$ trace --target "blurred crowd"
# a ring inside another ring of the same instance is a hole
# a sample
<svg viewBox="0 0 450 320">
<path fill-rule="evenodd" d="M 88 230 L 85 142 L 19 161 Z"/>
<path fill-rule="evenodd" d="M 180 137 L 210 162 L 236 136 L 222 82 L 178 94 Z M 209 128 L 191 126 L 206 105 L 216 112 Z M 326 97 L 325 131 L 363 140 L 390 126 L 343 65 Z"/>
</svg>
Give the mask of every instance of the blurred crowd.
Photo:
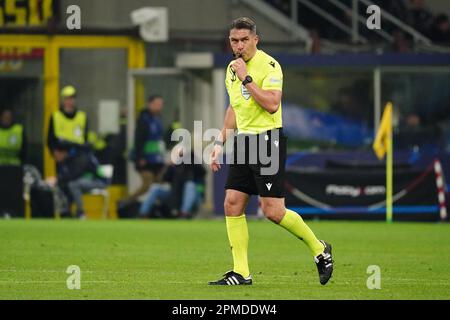
<svg viewBox="0 0 450 320">
<path fill-rule="evenodd" d="M 429 10 L 426 0 L 392 0 L 388 1 L 378 0 L 372 0 L 372 2 L 404 23 L 430 39 L 436 44 L 445 45 L 450 45 L 450 27 L 449 16 L 445 13 L 434 14 Z M 301 3 L 298 3 L 298 22 L 305 27 L 309 29 L 314 42 L 312 52 L 316 53 L 320 52 L 320 47 L 318 44 L 321 38 L 342 41 L 347 41 L 350 36 Z M 382 17 L 382 29 L 393 35 L 394 41 L 390 50 L 398 52 L 406 52 L 411 50 L 412 44 L 412 38 L 395 25 Z M 340 9 L 328 1 L 314 2 L 314 4 L 351 28 L 352 22 L 352 14 L 351 10 L 345 12 Z M 291 0 L 266 0 L 272 5 L 288 16 L 291 16 Z M 365 28 L 360 27 L 360 34 L 371 40 L 379 41 L 379 39 L 375 38 L 376 34 Z M 363 16 L 367 16 L 366 7 L 360 4 L 359 9 L 359 15 Z M 351 9 L 352 4 L 352 0 L 338 0 Z"/>
<path fill-rule="evenodd" d="M 13 190 L 12 185 L 17 186 L 17 190 L 22 189 L 22 181 L 25 185 L 25 196 L 30 202 L 32 216 L 51 217 L 57 214 L 62 217 L 76 217 L 83 220 L 86 216 L 86 210 L 82 195 L 89 194 L 103 195 L 109 204 L 108 186 L 114 184 L 127 185 L 126 172 L 126 162 L 132 160 L 141 180 L 141 186 L 117 203 L 118 217 L 137 218 L 161 217 L 168 218 L 192 218 L 197 212 L 203 200 L 205 170 L 192 154 L 190 163 L 174 164 L 170 156 L 172 148 L 180 148 L 171 141 L 172 132 L 181 126 L 177 118 L 166 130 L 163 123 L 162 115 L 164 100 L 162 96 L 154 95 L 149 97 L 137 120 L 132 150 L 126 150 L 126 120 L 122 119 L 120 132 L 103 137 L 90 128 L 87 113 L 81 110 L 77 104 L 78 90 L 72 86 L 65 86 L 61 91 L 61 104 L 49 119 L 47 146 L 55 162 L 55 175 L 42 179 L 43 174 L 35 167 L 28 165 L 26 157 L 27 144 L 26 127 L 15 120 L 12 110 L 0 109 L 0 167 L 3 177 L 0 187 Z M 22 192 L 14 192 L 18 196 L 10 200 L 1 198 L 0 214 L 21 215 L 24 209 L 16 205 L 21 202 Z M 190 151 L 183 149 L 177 149 L 178 155 Z M 5 172 L 15 172 L 6 177 Z M 107 214 L 107 207 L 103 214 Z"/>
<path fill-rule="evenodd" d="M 168 129 L 164 128 L 162 117 L 162 111 L 164 107 L 164 98 L 159 95 L 153 95 L 148 98 L 147 104 L 141 112 L 137 121 L 134 137 L 134 147 L 131 153 L 131 158 L 134 162 L 136 171 L 140 174 L 141 185 L 126 198 L 118 203 L 119 216 L 129 217 L 133 216 L 141 218 L 157 217 L 172 218 L 192 218 L 198 210 L 203 198 L 206 171 L 201 164 L 196 164 L 195 157 L 191 152 L 191 162 L 187 163 L 175 164 L 171 156 L 173 151 L 180 156 L 184 153 L 189 151 L 174 143 L 171 138 L 173 131 L 181 127 L 179 119 L 175 118 Z"/>
</svg>

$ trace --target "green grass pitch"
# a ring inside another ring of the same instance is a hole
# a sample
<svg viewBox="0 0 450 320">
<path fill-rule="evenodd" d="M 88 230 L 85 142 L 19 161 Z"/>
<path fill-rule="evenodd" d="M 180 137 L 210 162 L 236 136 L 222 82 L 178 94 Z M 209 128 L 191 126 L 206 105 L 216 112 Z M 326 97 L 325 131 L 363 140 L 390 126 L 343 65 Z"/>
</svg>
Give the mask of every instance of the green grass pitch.
<svg viewBox="0 0 450 320">
<path fill-rule="evenodd" d="M 231 257 L 224 221 L 219 220 L 169 221 L 156 220 L 138 221 L 45 221 L 1 220 L 0 225 L 0 299 L 227 299 L 273 299 L 277 300 L 316 299 L 450 299 L 450 224 L 395 223 L 391 225 L 380 222 L 308 222 L 318 237 L 329 241 L 333 246 L 335 269 L 333 277 L 325 287 L 319 284 L 316 268 L 306 246 L 284 230 L 267 221 L 249 221 L 250 242 L 249 261 L 255 285 L 240 287 L 212 287 L 207 285 L 207 281 L 216 279 L 231 267 Z M 368 265 L 378 265 L 381 270 L 381 289 L 369 290 L 366 285 Z M 65 282 L 69 276 L 66 271 L 71 264 L 81 268 L 81 290 L 69 290 Z"/>
</svg>

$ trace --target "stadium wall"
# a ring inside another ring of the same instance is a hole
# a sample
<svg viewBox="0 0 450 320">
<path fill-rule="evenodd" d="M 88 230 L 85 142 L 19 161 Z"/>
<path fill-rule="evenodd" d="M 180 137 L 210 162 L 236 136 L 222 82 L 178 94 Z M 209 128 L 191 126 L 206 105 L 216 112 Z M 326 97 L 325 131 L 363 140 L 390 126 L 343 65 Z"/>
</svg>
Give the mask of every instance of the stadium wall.
<svg viewBox="0 0 450 320">
<path fill-rule="evenodd" d="M 238 1 L 222 0 L 192 0 L 188 1 L 172 0 L 156 0 L 152 1 L 142 0 L 125 1 L 119 0 L 98 0 L 94 1 L 86 0 L 61 0 L 61 17 L 66 16 L 65 9 L 70 5 L 76 5 L 80 6 L 82 14 L 82 25 L 84 29 L 95 28 L 117 29 L 133 27 L 130 16 L 131 12 L 142 7 L 167 7 L 169 12 L 169 26 L 171 38 L 176 37 L 214 38 L 219 40 L 223 39 L 226 33 L 227 27 L 232 19 L 242 16 L 249 16 L 254 18 L 258 23 L 258 27 L 265 41 L 283 42 L 292 40 L 289 36 L 278 27 L 257 13 L 254 12 Z"/>
</svg>

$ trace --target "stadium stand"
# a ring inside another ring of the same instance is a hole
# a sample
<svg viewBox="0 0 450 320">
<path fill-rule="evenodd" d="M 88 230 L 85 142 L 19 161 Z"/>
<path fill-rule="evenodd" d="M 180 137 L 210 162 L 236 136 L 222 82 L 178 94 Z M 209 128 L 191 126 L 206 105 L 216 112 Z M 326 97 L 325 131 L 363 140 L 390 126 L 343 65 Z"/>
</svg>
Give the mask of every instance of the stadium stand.
<svg viewBox="0 0 450 320">
<path fill-rule="evenodd" d="M 168 8 L 167 39 L 146 43 L 141 36 L 140 27 L 132 23 L 131 12 L 149 5 L 146 0 L 53 1 L 46 0 L 46 8 L 23 5 L 30 1 L 19 1 L 17 5 L 27 13 L 26 19 L 40 17 L 42 21 L 24 21 L 2 11 L 0 43 L 0 107 L 12 108 L 27 132 L 27 164 L 34 165 L 44 178 L 54 175 L 54 163 L 44 144 L 49 115 L 59 107 L 58 90 L 68 83 L 73 84 L 81 93 L 77 101 L 88 116 L 90 131 L 104 138 L 105 146 L 98 151 L 102 164 L 115 166 L 111 184 L 108 188 L 109 204 L 94 198 L 88 210 L 97 211 L 90 217 L 117 217 L 116 202 L 135 186 L 136 177 L 128 159 L 136 117 L 147 95 L 161 93 L 167 101 L 163 117 L 164 127 L 169 128 L 178 109 L 180 125 L 193 133 L 195 120 L 200 120 L 205 128 L 219 128 L 222 124 L 224 107 L 228 99 L 223 87 L 224 70 L 232 57 L 226 34 L 230 17 L 251 16 L 258 22 L 258 32 L 261 38 L 260 48 L 269 53 L 281 63 L 284 72 L 283 99 L 284 126 L 289 137 L 289 158 L 293 165 L 310 169 L 311 163 L 325 163 L 315 169 L 327 170 L 326 164 L 344 154 L 350 154 L 364 166 L 368 156 L 374 161 L 371 147 L 384 105 L 389 101 L 394 102 L 394 146 L 398 154 L 404 154 L 413 170 L 424 172 L 436 157 L 441 160 L 445 177 L 450 180 L 448 165 L 450 139 L 449 96 L 450 74 L 448 70 L 450 49 L 448 45 L 450 4 L 444 0 L 394 0 L 390 1 L 348 0 L 221 0 L 213 1 L 193 0 L 189 2 L 155 0 L 151 6 Z M 222 193 L 225 174 L 207 175 L 205 201 L 199 216 L 210 216 L 223 210 Z M 81 20 L 82 30 L 68 30 L 66 8 L 73 3 L 85 9 Z M 381 30 L 370 30 L 366 27 L 367 9 L 372 3 L 381 7 Z M 248 213 L 256 213 L 258 201 L 253 199 Z"/>
</svg>

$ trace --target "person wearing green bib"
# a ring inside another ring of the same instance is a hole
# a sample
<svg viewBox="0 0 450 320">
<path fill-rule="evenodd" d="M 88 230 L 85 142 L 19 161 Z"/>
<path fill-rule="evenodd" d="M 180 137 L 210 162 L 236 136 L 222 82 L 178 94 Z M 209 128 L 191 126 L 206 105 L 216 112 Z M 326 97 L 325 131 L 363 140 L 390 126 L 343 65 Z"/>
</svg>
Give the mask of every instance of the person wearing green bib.
<svg viewBox="0 0 450 320">
<path fill-rule="evenodd" d="M 61 91 L 62 106 L 52 114 L 49 124 L 48 136 L 47 143 L 52 155 L 56 158 L 60 148 L 63 148 L 69 151 L 69 155 L 74 155 L 82 149 L 88 148 L 88 121 L 87 114 L 83 111 L 77 109 L 76 102 L 77 90 L 72 86 L 66 86 Z"/>
<path fill-rule="evenodd" d="M 25 158 L 26 146 L 25 134 L 23 125 L 14 122 L 12 110 L 2 110 L 0 117 L 0 166 L 22 166 Z"/>
<path fill-rule="evenodd" d="M 24 208 L 23 203 L 23 186 L 22 182 L 23 178 L 23 167 L 25 160 L 26 140 L 24 127 L 20 124 L 15 122 L 13 116 L 13 111 L 5 109 L 0 112 L 0 216 L 10 217 L 13 216 L 23 216 Z"/>
</svg>

